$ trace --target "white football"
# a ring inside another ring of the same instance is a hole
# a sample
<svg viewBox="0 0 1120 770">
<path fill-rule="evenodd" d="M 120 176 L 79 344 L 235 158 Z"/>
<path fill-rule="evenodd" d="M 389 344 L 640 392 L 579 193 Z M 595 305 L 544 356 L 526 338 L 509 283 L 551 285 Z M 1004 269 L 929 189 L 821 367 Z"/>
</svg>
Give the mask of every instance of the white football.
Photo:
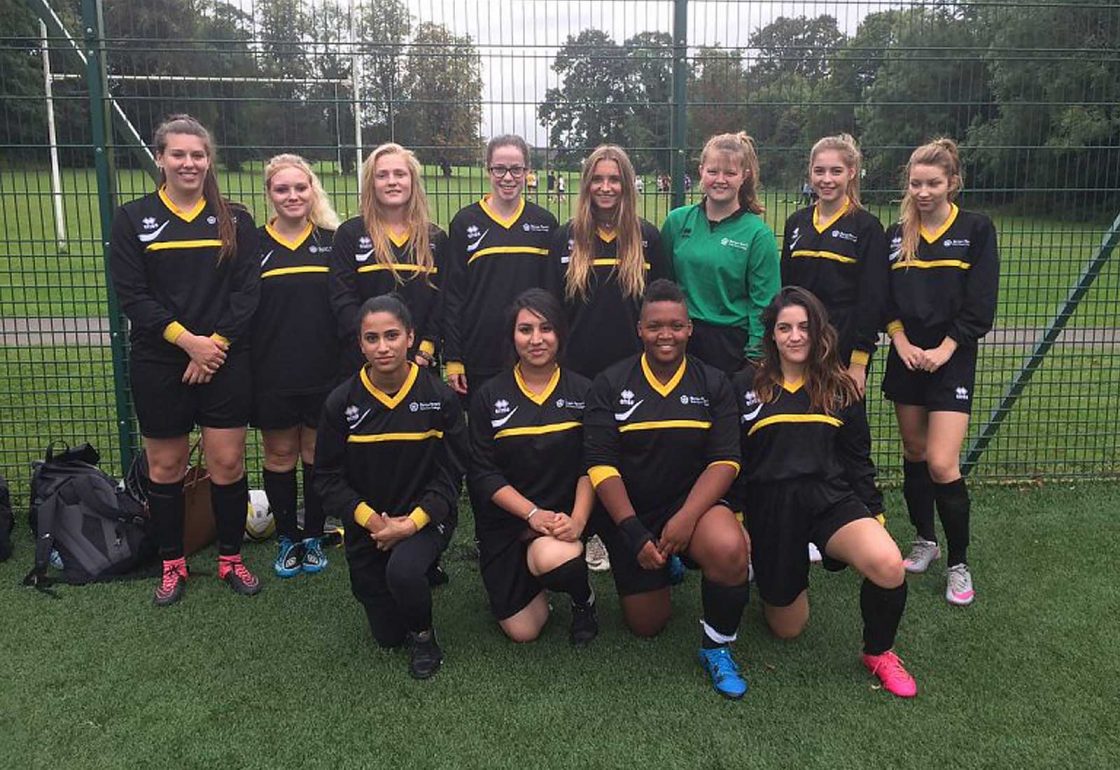
<svg viewBox="0 0 1120 770">
<path fill-rule="evenodd" d="M 245 528 L 245 536 L 247 540 L 260 541 L 267 540 L 275 533 L 275 520 L 270 508 L 267 496 L 263 490 L 255 489 L 250 491 Z"/>
</svg>

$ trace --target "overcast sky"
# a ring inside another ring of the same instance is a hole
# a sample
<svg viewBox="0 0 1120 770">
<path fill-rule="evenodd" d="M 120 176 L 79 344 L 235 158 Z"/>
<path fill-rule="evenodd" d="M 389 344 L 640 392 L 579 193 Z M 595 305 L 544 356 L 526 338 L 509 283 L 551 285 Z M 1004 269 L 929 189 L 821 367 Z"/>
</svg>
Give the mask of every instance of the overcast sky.
<svg viewBox="0 0 1120 770">
<path fill-rule="evenodd" d="M 642 31 L 672 31 L 673 2 L 645 0 L 406 0 L 415 24 L 429 20 L 445 24 L 456 34 L 469 34 L 475 42 L 483 61 L 483 134 L 519 133 L 535 144 L 547 144 L 546 130 L 536 120 L 536 106 L 543 100 L 546 89 L 560 85 L 558 76 L 550 69 L 557 50 L 569 36 L 588 28 L 604 29 L 618 43 Z M 863 16 L 898 3 L 837 1 L 829 2 L 746 2 L 742 0 L 691 0 L 689 4 L 689 45 L 745 48 L 752 33 L 778 17 L 834 15 L 842 31 L 853 34 Z"/>
</svg>

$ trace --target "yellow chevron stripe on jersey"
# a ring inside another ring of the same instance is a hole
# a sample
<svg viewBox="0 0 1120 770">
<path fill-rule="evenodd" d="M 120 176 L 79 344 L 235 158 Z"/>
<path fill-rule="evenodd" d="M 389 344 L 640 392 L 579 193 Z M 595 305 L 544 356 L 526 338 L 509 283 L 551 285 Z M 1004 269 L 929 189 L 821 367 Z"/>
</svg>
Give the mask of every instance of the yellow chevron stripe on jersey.
<svg viewBox="0 0 1120 770">
<path fill-rule="evenodd" d="M 303 231 L 296 236 L 295 239 L 289 240 L 273 228 L 274 220 L 265 225 L 265 229 L 268 235 L 277 243 L 292 251 L 296 251 L 311 235 L 314 228 L 313 224 L 309 221 Z"/>
<path fill-rule="evenodd" d="M 954 204 L 950 204 L 951 208 L 950 213 L 943 224 L 935 232 L 931 232 L 922 227 L 920 229 L 922 238 L 928 243 L 932 243 L 943 236 L 955 221 L 959 213 L 959 208 Z"/>
<path fill-rule="evenodd" d="M 597 235 L 599 239 L 608 244 L 614 241 L 617 237 L 617 231 L 612 230 L 610 231 L 603 230 L 602 228 L 597 228 Z"/>
<path fill-rule="evenodd" d="M 820 207 L 819 203 L 814 206 L 812 219 L 814 228 L 819 233 L 830 227 L 848 212 L 850 204 L 850 200 L 846 198 L 841 208 L 831 217 L 826 222 L 821 222 L 819 218 L 820 211 Z"/>
<path fill-rule="evenodd" d="M 145 248 L 145 251 L 157 251 L 166 250 L 189 249 L 208 247 L 221 247 L 223 242 L 219 239 L 200 239 L 196 240 L 168 241 L 148 244 Z"/>
<path fill-rule="evenodd" d="M 592 260 L 592 265 L 597 267 L 618 266 L 621 264 L 621 260 L 609 258 L 600 258 Z M 643 262 L 643 266 L 647 270 L 651 269 L 651 264 L 648 262 Z"/>
<path fill-rule="evenodd" d="M 167 195 L 165 186 L 161 186 L 158 191 L 158 197 L 171 212 L 181 219 L 189 223 L 193 221 L 203 210 L 206 204 L 205 198 L 201 197 L 193 207 L 189 210 L 182 209 L 173 202 Z"/>
<path fill-rule="evenodd" d="M 969 270 L 972 264 L 961 260 L 952 259 L 932 260 L 921 260 L 916 258 L 906 262 L 901 260 L 892 264 L 891 269 L 896 270 L 911 267 L 922 269 L 941 268 L 958 268 L 962 270 Z"/>
<path fill-rule="evenodd" d="M 705 430 L 709 430 L 712 424 L 710 421 L 679 419 L 671 420 L 650 421 L 634 423 L 622 426 L 618 429 L 620 433 L 635 431 L 669 429 L 682 429 L 693 428 Z"/>
<path fill-rule="evenodd" d="M 370 394 L 389 409 L 395 408 L 407 395 L 418 377 L 419 367 L 410 362 L 408 365 L 410 369 L 404 382 L 396 395 L 391 397 L 376 387 L 370 380 L 364 366 L 359 371 L 361 382 Z"/>
<path fill-rule="evenodd" d="M 524 246 L 500 246 L 481 249 L 472 254 L 467 263 L 469 265 L 477 259 L 483 256 L 494 254 L 527 254 L 532 255 L 547 256 L 548 252 L 547 248 L 532 247 Z"/>
<path fill-rule="evenodd" d="M 408 432 L 373 434 L 366 435 L 358 434 L 352 434 L 347 437 L 347 443 L 377 443 L 399 441 L 420 441 L 432 438 L 443 438 L 444 432 L 437 429 L 432 429 L 422 432 Z"/>
<path fill-rule="evenodd" d="M 561 374 L 559 365 L 557 366 L 545 388 L 540 394 L 534 394 L 528 387 L 521 374 L 519 362 L 514 368 L 514 378 L 517 385 L 520 390 L 526 397 L 539 406 L 543 404 L 551 395 L 555 389 L 560 379 Z"/>
<path fill-rule="evenodd" d="M 401 234 L 396 233 L 390 229 L 387 229 L 387 233 L 389 240 L 398 248 L 403 247 L 409 240 L 411 236 L 411 231 L 407 229 Z"/>
<path fill-rule="evenodd" d="M 487 195 L 482 198 L 479 202 L 480 207 L 487 216 L 495 222 L 507 230 L 511 228 L 520 217 L 524 211 L 525 207 L 525 201 L 524 197 L 520 197 L 517 209 L 509 218 L 502 218 L 490 205 L 491 196 Z"/>
<path fill-rule="evenodd" d="M 758 430 L 769 425 L 780 423 L 821 423 L 839 427 L 844 424 L 840 419 L 831 416 L 816 414 L 777 414 L 762 419 L 753 424 L 748 432 L 748 436 L 752 435 Z"/>
<path fill-rule="evenodd" d="M 261 274 L 262 279 L 285 275 L 312 273 L 325 273 L 329 272 L 329 267 L 325 266 L 294 266 L 296 267 L 280 268 L 269 270 Z"/>
<path fill-rule="evenodd" d="M 791 253 L 791 257 L 814 258 L 826 259 L 849 264 L 857 263 L 857 259 L 826 250 L 796 250 Z"/>
<path fill-rule="evenodd" d="M 395 263 L 391 264 L 375 263 L 361 266 L 357 270 L 358 273 L 363 273 L 394 270 L 398 272 L 428 273 L 433 275 L 438 273 L 438 268 L 434 267 L 430 268 L 425 268 L 422 266 L 406 263 Z"/>
<path fill-rule="evenodd" d="M 640 360 L 643 373 L 647 381 L 652 388 L 663 397 L 667 397 L 676 387 L 680 382 L 684 375 L 687 363 L 687 359 L 682 359 L 680 366 L 668 383 L 662 385 L 653 373 L 648 364 L 645 353 L 643 353 Z"/>
<path fill-rule="evenodd" d="M 508 437 L 530 435 L 540 435 L 577 429 L 582 427 L 582 423 L 577 421 L 570 421 L 568 422 L 556 423 L 537 426 L 531 426 L 503 429 L 494 434 L 494 438 L 499 439 Z"/>
</svg>

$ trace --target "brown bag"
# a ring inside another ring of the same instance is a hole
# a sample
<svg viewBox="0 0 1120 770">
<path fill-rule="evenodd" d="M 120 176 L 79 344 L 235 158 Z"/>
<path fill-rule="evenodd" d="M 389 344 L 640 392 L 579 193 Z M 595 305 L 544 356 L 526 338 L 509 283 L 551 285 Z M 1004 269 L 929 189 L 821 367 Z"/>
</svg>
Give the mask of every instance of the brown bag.
<svg viewBox="0 0 1120 770">
<path fill-rule="evenodd" d="M 184 481 L 185 516 L 184 521 L 184 555 L 189 556 L 211 545 L 217 539 L 216 522 L 212 511 L 211 494 L 211 481 L 205 465 L 200 438 L 192 448 L 190 455 L 192 459 Z"/>
</svg>

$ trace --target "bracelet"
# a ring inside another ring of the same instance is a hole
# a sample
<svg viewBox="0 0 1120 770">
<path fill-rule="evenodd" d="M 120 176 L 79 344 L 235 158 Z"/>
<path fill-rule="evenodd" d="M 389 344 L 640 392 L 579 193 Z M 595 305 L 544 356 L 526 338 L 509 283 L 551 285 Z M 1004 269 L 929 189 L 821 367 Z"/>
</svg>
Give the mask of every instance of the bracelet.
<svg viewBox="0 0 1120 770">
<path fill-rule="evenodd" d="M 531 520 L 532 516 L 536 514 L 540 509 L 534 505 L 525 518 L 525 521 L 528 522 Z"/>
</svg>

